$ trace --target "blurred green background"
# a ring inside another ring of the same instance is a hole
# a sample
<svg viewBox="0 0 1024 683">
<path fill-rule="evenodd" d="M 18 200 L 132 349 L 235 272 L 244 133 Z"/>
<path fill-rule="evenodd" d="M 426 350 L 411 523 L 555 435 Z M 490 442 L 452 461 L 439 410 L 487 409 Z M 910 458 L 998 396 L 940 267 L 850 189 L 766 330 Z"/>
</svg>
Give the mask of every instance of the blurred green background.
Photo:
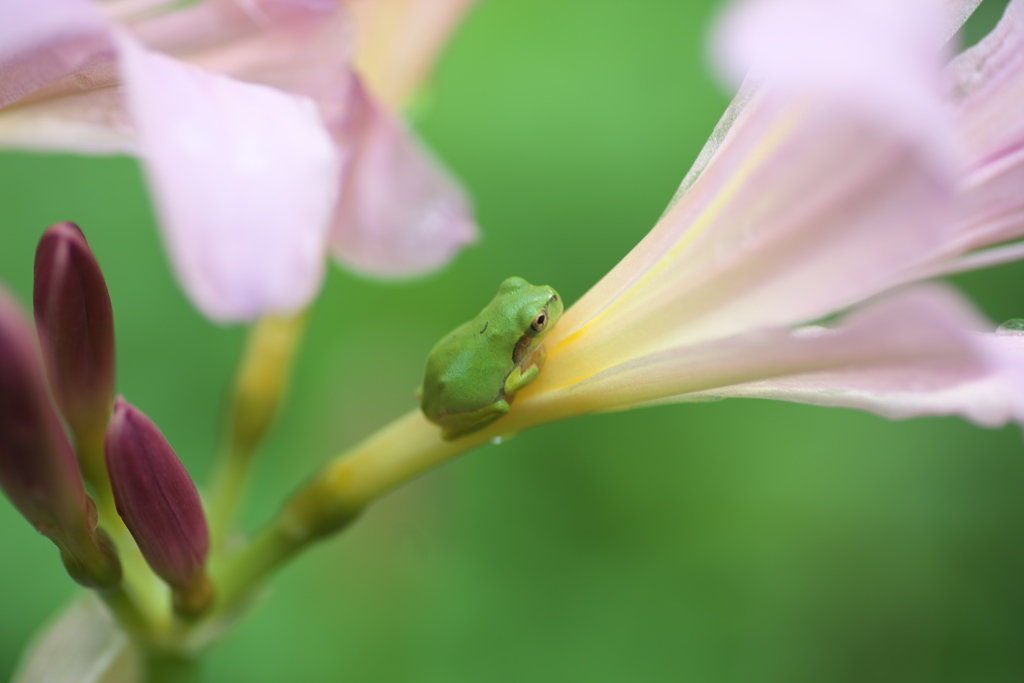
<svg viewBox="0 0 1024 683">
<path fill-rule="evenodd" d="M 768 402 L 737 400 L 588 417 L 544 427 L 464 457 L 381 500 L 349 534 L 307 554 L 285 570 L 259 607 L 208 658 L 209 681 L 512 682 L 576 681 L 994 682 L 1024 681 L 1024 448 L 1017 427 L 986 431 L 952 418 L 891 423 L 867 414 Z M 485 237 L 441 274 L 402 286 L 368 282 L 334 268 L 314 314 L 287 408 L 260 458 L 244 516 L 250 530 L 270 516 L 284 495 L 328 458 L 412 406 L 424 356 L 436 338 L 477 311 L 507 274 L 555 286 L 569 302 L 579 297 L 651 228 L 728 101 L 728 94 L 711 80 L 703 54 L 716 3 L 702 0 L 483 0 L 456 38 L 436 74 L 429 107 L 416 125 L 471 190 Z M 157 421 L 199 484 L 207 481 L 225 391 L 244 331 L 211 326 L 192 310 L 169 275 L 137 165 L 129 160 L 0 154 L 0 278 L 28 305 L 34 240 L 55 220 L 81 223 L 108 276 L 117 319 L 120 391 Z M 30 635 L 75 593 L 54 549 L 5 502 L 0 504 L 0 677 L 7 678 Z M 1024 314 L 1024 264 L 964 276 L 957 281 L 995 321 Z M 995 22 L 1003 3 L 987 1 L 966 32 L 973 41 Z"/>
</svg>

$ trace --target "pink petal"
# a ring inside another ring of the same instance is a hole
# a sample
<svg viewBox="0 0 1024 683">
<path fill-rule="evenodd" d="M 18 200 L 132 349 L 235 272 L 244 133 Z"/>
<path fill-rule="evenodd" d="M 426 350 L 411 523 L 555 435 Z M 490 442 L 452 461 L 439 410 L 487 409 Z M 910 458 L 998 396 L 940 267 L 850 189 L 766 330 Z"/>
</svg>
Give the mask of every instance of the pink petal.
<svg viewBox="0 0 1024 683">
<path fill-rule="evenodd" d="M 734 123 L 748 103 L 752 101 L 760 85 L 757 78 L 750 78 L 742 73 L 746 67 L 742 61 L 728 68 L 735 72 L 729 77 L 733 80 L 742 79 L 742 85 L 695 161 L 693 166 L 684 179 L 676 196 L 670 204 L 674 203 L 695 181 L 714 155 Z M 942 0 L 945 20 L 941 22 L 945 37 L 951 38 L 963 25 L 982 0 Z M 730 57 L 725 56 L 726 62 L 732 61 Z"/>
<path fill-rule="evenodd" d="M 1024 97 L 1024 2 L 1015 0 L 1008 5 L 1002 18 L 994 30 L 981 41 L 956 57 L 947 68 L 952 98 L 959 118 L 960 130 L 975 166 L 998 159 L 1021 145 L 1024 140 L 1024 119 L 1016 113 Z"/>
<path fill-rule="evenodd" d="M 211 70 L 221 72 L 243 80 L 266 84 L 295 93 L 321 99 L 335 97 L 333 92 L 346 87 L 353 42 L 354 27 L 344 4 L 331 0 L 209 0 L 187 8 L 131 23 L 133 34 L 152 49 L 174 55 Z"/>
<path fill-rule="evenodd" d="M 477 232 L 468 201 L 456 182 L 395 116 L 371 100 L 358 80 L 353 78 L 349 111 L 332 126 L 341 149 L 350 150 L 331 236 L 332 251 L 338 260 L 358 271 L 379 276 L 408 276 L 430 271 L 448 262 L 460 248 L 475 240 Z"/>
<path fill-rule="evenodd" d="M 112 53 L 107 23 L 97 11 L 93 3 L 82 0 L 38 0 L 24 1 L 11 0 L 0 3 L 0 109 L 46 87 L 68 90 L 92 87 L 97 79 L 101 80 L 108 71 Z"/>
<path fill-rule="evenodd" d="M 1003 376 L 992 351 L 972 329 L 981 324 L 965 303 L 951 292 L 936 288 L 905 293 L 854 314 L 834 331 L 815 327 L 788 334 L 782 331 L 752 332 L 707 344 L 680 347 L 630 361 L 560 389 L 548 389 L 547 403 L 571 405 L 573 413 L 627 408 L 638 405 L 730 397 L 761 397 L 868 409 L 894 419 L 926 414 L 961 414 L 983 425 L 1001 424 L 1015 416 L 1023 417 L 1024 384 L 1014 389 Z M 536 383 L 544 383 L 547 367 Z"/>
<path fill-rule="evenodd" d="M 982 0 L 942 0 L 942 8 L 944 16 L 943 29 L 944 27 L 944 34 L 947 40 L 953 37 L 962 27 L 980 4 Z"/>
<path fill-rule="evenodd" d="M 267 33 L 291 26 L 325 21 L 339 12 L 338 3 L 333 0 L 205 0 L 199 3 L 173 8 L 169 11 L 137 13 L 137 18 L 128 17 L 127 24 L 134 36 L 145 43 L 148 48 L 180 56 L 219 48 L 260 33 Z"/>
<path fill-rule="evenodd" d="M 366 80 L 372 93 L 389 107 L 398 108 L 406 102 L 411 94 L 424 80 L 451 33 L 475 0 L 355 0 L 352 4 L 358 24 L 358 47 L 356 61 L 361 74 Z"/>
<path fill-rule="evenodd" d="M 141 3 L 123 0 L 102 6 L 109 13 L 141 16 L 130 22 L 131 31 L 151 47 L 184 58 L 200 66 L 245 80 L 269 85 L 316 99 L 327 112 L 346 105 L 342 100 L 348 91 L 349 67 L 353 25 L 342 5 L 332 0 L 208 0 L 198 4 L 161 13 L 146 12 L 147 5 L 167 5 L 167 0 Z M 68 151 L 90 154 L 138 153 L 133 124 L 122 106 L 122 93 L 117 84 L 116 65 L 109 59 L 102 74 L 97 68 L 72 74 L 78 83 L 89 82 L 93 88 L 83 92 L 80 86 L 70 88 L 62 79 L 35 94 L 28 104 L 0 113 L 0 145 L 22 149 Z"/>
<path fill-rule="evenodd" d="M 1016 242 L 987 249 L 977 251 L 943 261 L 929 263 L 922 267 L 909 272 L 907 277 L 906 282 L 928 279 L 963 272 L 991 267 L 1024 259 L 1024 242 Z"/>
<path fill-rule="evenodd" d="M 555 354 L 561 344 L 572 360 L 544 373 L 565 374 L 562 381 L 593 373 L 642 355 L 772 327 L 786 327 L 824 316 L 885 289 L 903 279 L 905 270 L 947 243 L 947 215 L 953 188 L 941 94 L 917 83 L 935 80 L 939 41 L 897 12 L 896 25 L 872 32 L 871 15 L 862 16 L 869 4 L 882 18 L 893 12 L 875 6 L 874 0 L 861 8 L 844 0 L 826 5 L 850 16 L 848 22 L 818 16 L 822 11 L 807 9 L 821 21 L 818 34 L 802 29 L 778 39 L 776 32 L 804 6 L 799 0 L 750 5 L 727 30 L 730 46 L 745 37 L 766 54 L 759 86 L 746 86 L 686 180 L 681 194 L 649 236 L 566 314 L 548 339 Z M 847 60 L 860 60 L 859 51 L 877 52 L 890 61 L 884 73 L 871 76 Z M 913 81 L 910 95 L 900 92 L 899 77 Z M 908 132 L 912 119 L 933 130 Z M 871 106 L 850 106 L 855 93 Z M 586 353 L 573 353 L 573 345 L 586 346 Z M 830 80 L 821 65 L 834 66 Z"/>
<path fill-rule="evenodd" d="M 348 64 L 353 27 L 342 5 L 330 0 L 264 0 L 244 5 L 234 0 L 211 0 L 188 9 L 133 24 L 133 32 L 152 46 L 171 52 L 203 66 L 248 81 L 264 83 L 316 99 L 323 117 L 331 122 L 339 152 L 348 160 L 332 241 L 340 261 L 366 273 L 390 276 L 415 274 L 431 270 L 448 261 L 461 246 L 474 238 L 477 230 L 469 217 L 468 203 L 456 184 L 392 115 L 370 101 L 358 83 L 354 83 Z"/>
<path fill-rule="evenodd" d="M 1024 335 L 1017 331 L 1006 333 L 998 331 L 994 334 L 985 335 L 983 341 L 990 354 L 992 362 L 999 371 L 999 379 L 1003 390 L 1013 402 L 1015 419 L 1020 423 L 1024 423 L 1024 396 L 1020 390 L 1024 385 Z"/>
<path fill-rule="evenodd" d="M 13 148 L 107 154 L 131 151 L 134 146 L 131 126 L 123 112 L 120 94 L 116 88 L 116 57 L 108 25 L 93 3 L 85 0 L 34 0 L 30 2 L 0 2 L 0 110 L 0 145 Z"/>
<path fill-rule="evenodd" d="M 269 312 L 292 312 L 306 305 L 316 292 L 323 276 L 323 250 L 338 183 L 338 157 L 312 101 L 262 86 L 250 85 L 192 67 L 170 58 L 145 51 L 129 38 L 120 40 L 122 71 L 130 110 L 138 128 L 146 169 L 161 215 L 165 240 L 178 276 L 195 304 L 212 319 L 224 321 L 247 320 Z"/>
<path fill-rule="evenodd" d="M 735 335 L 749 330 L 793 325 L 823 316 L 888 287 L 912 264 L 944 243 L 943 220 L 950 190 L 930 175 L 929 165 L 897 139 L 826 109 L 795 112 L 761 99 L 747 105 L 708 167 L 644 240 L 564 316 L 551 335 L 549 345 L 586 343 L 590 354 L 580 367 L 608 366 L 643 353 Z"/>
<path fill-rule="evenodd" d="M 1021 417 L 1019 406 L 1020 399 L 997 371 L 982 371 L 966 376 L 942 372 L 943 367 L 915 367 L 855 370 L 815 374 L 750 383 L 698 394 L 694 398 L 755 398 L 795 402 L 821 406 L 849 408 L 871 412 L 892 420 L 908 419 L 913 417 L 959 415 L 981 426 L 996 427 Z"/>
<path fill-rule="evenodd" d="M 103 0 L 101 7 L 102 11 L 109 19 L 119 22 L 125 22 L 137 18 L 156 14 L 177 9 L 181 4 L 180 0 Z"/>
<path fill-rule="evenodd" d="M 982 41 L 956 58 L 949 66 L 953 107 L 968 156 L 969 174 L 965 181 L 959 205 L 958 228 L 960 239 L 955 246 L 961 251 L 997 243 L 1024 235 L 1024 155 L 1024 1 L 1016 0 L 1010 3 L 997 27 Z"/>
<path fill-rule="evenodd" d="M 933 152 L 951 153 L 939 148 L 946 143 L 946 120 L 935 99 L 941 83 L 938 53 L 947 36 L 948 19 L 942 5 L 934 0 L 834 0 L 824 3 L 819 0 L 748 0 L 732 5 L 717 28 L 715 47 L 716 62 L 730 79 L 738 83 L 749 71 L 775 88 L 840 104 L 899 132 L 907 140 L 916 141 Z"/>
<path fill-rule="evenodd" d="M 124 108 L 122 88 L 118 87 L 105 87 L 86 91 L 14 106 L 0 112 L 0 147 L 38 151 L 71 152 L 83 154 L 136 154 L 138 150 L 134 125 Z"/>
</svg>

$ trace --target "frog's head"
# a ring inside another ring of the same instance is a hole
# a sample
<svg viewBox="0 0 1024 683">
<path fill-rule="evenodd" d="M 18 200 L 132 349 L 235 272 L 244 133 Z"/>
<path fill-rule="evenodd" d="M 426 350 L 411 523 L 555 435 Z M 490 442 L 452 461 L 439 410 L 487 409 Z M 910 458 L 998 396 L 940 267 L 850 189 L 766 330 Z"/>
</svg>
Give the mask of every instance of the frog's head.
<svg viewBox="0 0 1024 683">
<path fill-rule="evenodd" d="M 519 329 L 523 331 L 524 336 L 534 339 L 530 347 L 536 347 L 560 318 L 564 307 L 561 298 L 554 289 L 548 286 L 533 286 L 521 278 L 513 277 L 505 280 L 499 289 L 499 295 L 507 305 L 506 310 L 515 317 Z"/>
</svg>

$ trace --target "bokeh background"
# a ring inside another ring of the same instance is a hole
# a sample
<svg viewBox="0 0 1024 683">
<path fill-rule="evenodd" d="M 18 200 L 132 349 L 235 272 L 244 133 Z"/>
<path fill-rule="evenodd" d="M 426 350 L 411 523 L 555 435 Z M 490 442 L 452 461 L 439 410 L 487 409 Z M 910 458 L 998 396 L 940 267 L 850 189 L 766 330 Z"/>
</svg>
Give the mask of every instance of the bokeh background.
<svg viewBox="0 0 1024 683">
<path fill-rule="evenodd" d="M 208 681 L 508 682 L 551 681 L 1007 682 L 1024 680 L 1024 448 L 1018 428 L 985 431 L 953 418 L 889 422 L 865 413 L 759 401 L 736 400 L 587 417 L 547 426 L 463 457 L 386 497 L 348 533 L 288 565 L 258 608 L 209 656 Z M 287 408 L 262 452 L 244 514 L 249 530 L 268 518 L 287 492 L 333 455 L 411 407 L 426 353 L 436 339 L 481 308 L 504 276 L 517 274 L 576 299 L 640 239 L 657 218 L 730 98 L 708 73 L 705 37 L 718 3 L 699 0 L 483 0 L 452 43 L 414 124 L 471 190 L 485 237 L 442 273 L 401 285 L 365 281 L 334 267 L 315 310 Z M 192 311 L 170 276 L 137 165 L 131 160 L 4 154 L 0 156 L 0 278 L 28 305 L 34 243 L 45 226 L 63 219 L 81 223 L 107 274 L 117 320 L 119 390 L 156 420 L 200 485 L 208 479 L 225 392 L 245 331 L 211 325 Z M 9 676 L 27 639 L 76 592 L 50 543 L 36 534 L 5 501 L 0 503 L 0 678 Z M 1024 267 L 1017 264 L 957 278 L 992 321 L 1024 315 Z M 996 21 L 1004 2 L 987 0 L 965 32 L 975 41 Z"/>
</svg>

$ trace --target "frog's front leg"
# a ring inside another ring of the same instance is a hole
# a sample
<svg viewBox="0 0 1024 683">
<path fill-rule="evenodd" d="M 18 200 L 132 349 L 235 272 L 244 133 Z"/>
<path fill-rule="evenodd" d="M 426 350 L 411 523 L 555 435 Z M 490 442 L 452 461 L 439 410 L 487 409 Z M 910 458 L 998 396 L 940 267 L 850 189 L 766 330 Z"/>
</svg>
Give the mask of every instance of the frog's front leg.
<svg viewBox="0 0 1024 683">
<path fill-rule="evenodd" d="M 541 345 L 529 356 L 525 359 L 521 366 L 515 366 L 506 379 L 504 386 L 505 396 L 511 398 L 518 391 L 532 382 L 537 377 L 547 358 L 545 346 Z"/>
<path fill-rule="evenodd" d="M 525 368 L 515 367 L 506 379 L 504 386 L 504 390 L 506 397 L 512 397 L 521 389 L 533 381 L 538 375 L 540 371 L 539 365 L 535 364 L 531 364 Z"/>
</svg>

